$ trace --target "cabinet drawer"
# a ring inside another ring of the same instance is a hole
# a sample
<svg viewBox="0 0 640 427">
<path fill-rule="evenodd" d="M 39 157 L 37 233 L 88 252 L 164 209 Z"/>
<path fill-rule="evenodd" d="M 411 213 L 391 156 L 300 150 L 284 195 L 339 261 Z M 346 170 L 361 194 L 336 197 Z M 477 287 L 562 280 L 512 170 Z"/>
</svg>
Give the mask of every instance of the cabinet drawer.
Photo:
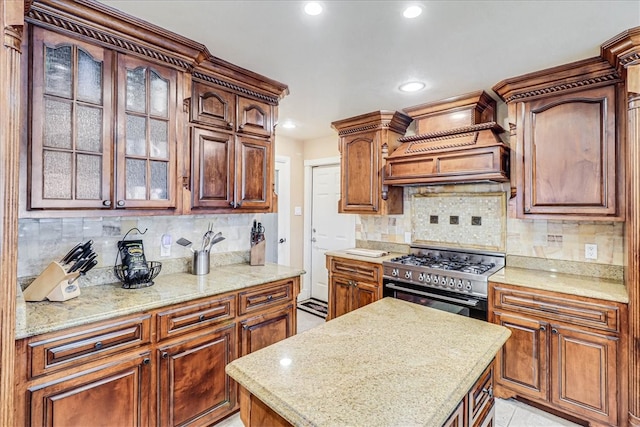
<svg viewBox="0 0 640 427">
<path fill-rule="evenodd" d="M 28 345 L 28 355 L 30 362 L 30 377 L 35 377 L 69 367 L 74 367 L 119 352 L 145 344 L 150 343 L 150 315 L 142 315 L 137 317 L 93 327 L 86 327 L 58 334 L 46 335 Z"/>
<path fill-rule="evenodd" d="M 158 313 L 157 318 L 158 340 L 162 340 L 171 337 L 179 335 L 210 326 L 228 320 L 232 320 L 235 316 L 235 297 L 232 295 L 227 297 L 191 304 Z"/>
<path fill-rule="evenodd" d="M 239 315 L 243 315 L 251 312 L 272 306 L 278 305 L 282 303 L 291 301 L 293 298 L 293 280 L 287 280 L 287 281 L 277 283 L 271 286 L 255 290 L 245 291 L 239 293 Z"/>
<path fill-rule="evenodd" d="M 493 405 L 494 362 L 492 362 L 479 378 L 470 391 L 468 397 L 468 406 L 469 410 L 468 417 L 470 421 L 469 425 L 476 425 L 476 421 L 483 418 L 488 410 L 490 410 Z"/>
<path fill-rule="evenodd" d="M 379 283 L 381 275 L 381 265 L 338 258 L 331 258 L 330 265 L 330 273 L 347 275 L 356 280 L 364 280 L 375 283 Z"/>
<path fill-rule="evenodd" d="M 573 324 L 617 333 L 620 329 L 620 308 L 612 303 L 610 305 L 603 301 L 602 303 L 574 299 L 569 295 L 556 296 L 540 293 L 495 286 L 494 299 L 493 303 L 494 307 L 540 317 L 549 320 L 555 320 L 567 322 Z"/>
</svg>

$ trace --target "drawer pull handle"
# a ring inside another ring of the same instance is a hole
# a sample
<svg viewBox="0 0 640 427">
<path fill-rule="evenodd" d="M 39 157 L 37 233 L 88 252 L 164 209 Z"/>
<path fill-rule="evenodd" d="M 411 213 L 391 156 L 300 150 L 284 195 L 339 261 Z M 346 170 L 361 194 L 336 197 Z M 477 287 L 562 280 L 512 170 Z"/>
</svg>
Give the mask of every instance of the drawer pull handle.
<svg viewBox="0 0 640 427">
<path fill-rule="evenodd" d="M 143 360 L 143 364 L 145 365 L 149 365 L 150 363 L 150 358 L 146 358 L 144 359 Z"/>
<path fill-rule="evenodd" d="M 483 387 L 482 392 L 486 394 L 491 398 L 493 398 L 493 389 L 491 385 L 489 388 L 484 388 Z"/>
<path fill-rule="evenodd" d="M 95 343 L 94 347 L 97 351 L 98 350 L 102 349 L 103 345 L 102 342 L 99 341 Z"/>
<path fill-rule="evenodd" d="M 271 301 L 273 298 L 273 296 L 272 295 L 268 295 L 267 297 L 267 301 Z"/>
<path fill-rule="evenodd" d="M 199 317 L 199 321 L 204 321 L 206 318 L 204 314 L 201 314 Z"/>
</svg>

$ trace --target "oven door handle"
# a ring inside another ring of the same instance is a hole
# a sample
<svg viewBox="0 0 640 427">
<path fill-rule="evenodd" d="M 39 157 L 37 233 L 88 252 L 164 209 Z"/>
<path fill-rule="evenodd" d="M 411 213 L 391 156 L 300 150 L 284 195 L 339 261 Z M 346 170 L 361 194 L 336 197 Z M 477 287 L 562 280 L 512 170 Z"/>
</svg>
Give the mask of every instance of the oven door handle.
<svg viewBox="0 0 640 427">
<path fill-rule="evenodd" d="M 410 293 L 418 294 L 424 296 L 464 305 L 471 307 L 476 307 L 478 303 L 478 300 L 473 300 L 459 299 L 441 295 L 400 287 L 393 284 L 386 284 L 385 286 L 392 289 Z"/>
</svg>

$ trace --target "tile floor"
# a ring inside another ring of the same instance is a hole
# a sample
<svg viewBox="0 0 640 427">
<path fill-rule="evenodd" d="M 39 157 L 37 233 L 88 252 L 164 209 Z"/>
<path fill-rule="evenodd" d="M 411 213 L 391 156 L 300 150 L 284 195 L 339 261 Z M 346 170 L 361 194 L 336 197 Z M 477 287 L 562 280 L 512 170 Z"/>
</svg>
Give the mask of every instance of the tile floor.
<svg viewBox="0 0 640 427">
<path fill-rule="evenodd" d="M 496 399 L 495 414 L 495 423 L 496 427 L 562 427 L 579 426 L 571 422 L 539 410 L 523 403 L 511 399 L 507 400 L 500 399 Z M 297 329 L 299 333 L 324 323 L 324 319 L 300 310 L 297 311 L 298 321 Z M 245 427 L 241 421 L 238 413 L 214 425 L 217 427 Z"/>
</svg>

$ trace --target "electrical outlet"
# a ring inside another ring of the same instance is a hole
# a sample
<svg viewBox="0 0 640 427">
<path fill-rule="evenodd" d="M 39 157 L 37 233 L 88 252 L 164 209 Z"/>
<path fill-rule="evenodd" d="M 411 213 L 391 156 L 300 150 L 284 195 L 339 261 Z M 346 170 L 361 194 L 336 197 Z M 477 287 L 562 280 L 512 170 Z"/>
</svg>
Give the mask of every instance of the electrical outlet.
<svg viewBox="0 0 640 427">
<path fill-rule="evenodd" d="M 172 239 L 171 235 L 167 234 L 163 234 L 161 238 L 160 255 L 162 257 L 169 257 L 171 254 L 171 247 Z"/>
<path fill-rule="evenodd" d="M 590 259 L 594 260 L 597 259 L 597 245 L 595 244 L 585 244 L 585 259 Z"/>
<path fill-rule="evenodd" d="M 411 232 L 405 232 L 404 235 L 405 243 L 411 243 Z"/>
</svg>

